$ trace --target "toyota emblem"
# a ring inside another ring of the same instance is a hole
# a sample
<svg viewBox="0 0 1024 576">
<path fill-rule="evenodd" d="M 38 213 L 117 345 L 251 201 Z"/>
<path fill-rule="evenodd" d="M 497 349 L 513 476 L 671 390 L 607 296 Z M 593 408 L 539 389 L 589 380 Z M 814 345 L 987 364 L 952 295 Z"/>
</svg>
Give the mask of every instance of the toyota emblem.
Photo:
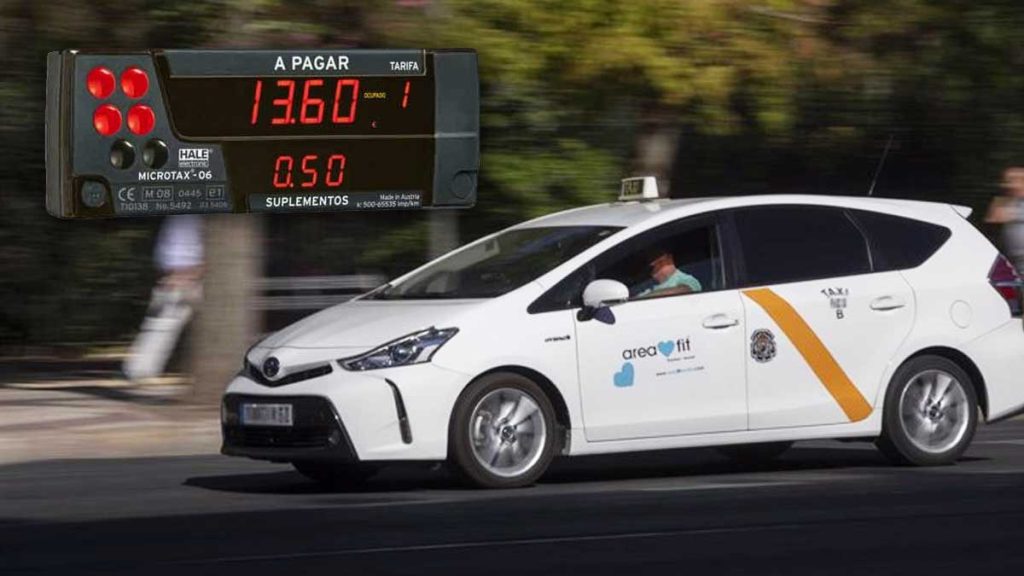
<svg viewBox="0 0 1024 576">
<path fill-rule="evenodd" d="M 269 357 L 264 361 L 263 366 L 263 373 L 267 378 L 271 378 L 275 377 L 278 373 L 280 368 L 280 364 L 279 360 L 275 357 Z"/>
</svg>

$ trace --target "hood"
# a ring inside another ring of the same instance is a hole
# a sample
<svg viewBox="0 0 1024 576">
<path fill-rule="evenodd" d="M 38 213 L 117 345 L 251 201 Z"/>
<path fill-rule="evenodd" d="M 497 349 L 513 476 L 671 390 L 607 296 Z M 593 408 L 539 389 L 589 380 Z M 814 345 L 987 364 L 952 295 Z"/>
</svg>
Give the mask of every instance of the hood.
<svg viewBox="0 0 1024 576">
<path fill-rule="evenodd" d="M 368 349 L 400 337 L 432 326 L 437 328 L 458 327 L 459 318 L 482 305 L 486 300 L 377 301 L 371 300 L 356 300 L 328 308 L 270 335 L 258 344 L 258 348 L 353 348 Z"/>
</svg>

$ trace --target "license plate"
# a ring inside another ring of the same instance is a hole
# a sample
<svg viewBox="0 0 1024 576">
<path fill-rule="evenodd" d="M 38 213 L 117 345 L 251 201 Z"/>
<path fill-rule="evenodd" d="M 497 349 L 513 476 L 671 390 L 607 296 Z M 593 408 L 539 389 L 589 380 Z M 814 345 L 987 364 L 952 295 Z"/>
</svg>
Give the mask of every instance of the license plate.
<svg viewBox="0 0 1024 576">
<path fill-rule="evenodd" d="M 261 403 L 259 404 L 242 404 L 241 419 L 243 425 L 254 426 L 293 426 L 293 408 L 291 404 L 271 404 Z"/>
</svg>

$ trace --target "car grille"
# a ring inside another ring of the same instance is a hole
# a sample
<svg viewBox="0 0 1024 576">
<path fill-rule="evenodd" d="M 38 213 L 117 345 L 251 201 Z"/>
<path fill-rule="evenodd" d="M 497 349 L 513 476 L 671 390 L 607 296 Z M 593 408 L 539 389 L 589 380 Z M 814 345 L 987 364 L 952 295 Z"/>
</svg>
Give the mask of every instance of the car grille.
<svg viewBox="0 0 1024 576">
<path fill-rule="evenodd" d="M 297 450 L 333 452 L 337 455 L 351 454 L 352 450 L 342 425 L 329 401 L 324 398 L 309 396 L 260 396 L 236 394 L 229 394 L 224 397 L 224 410 L 226 418 L 222 425 L 224 444 L 233 453 L 242 455 L 253 454 L 252 449 L 259 450 L 259 455 L 272 455 L 274 450 Z M 283 403 L 293 405 L 293 425 L 288 427 L 274 426 L 245 426 L 240 423 L 241 405 L 247 403 Z"/>
<path fill-rule="evenodd" d="M 257 367 L 246 359 L 241 375 L 246 377 L 268 387 L 278 387 L 318 377 L 332 373 L 333 370 L 330 364 L 326 364 L 291 374 L 287 375 L 277 380 L 268 380 Z"/>
<path fill-rule="evenodd" d="M 295 448 L 326 447 L 331 432 L 329 428 L 297 430 L 268 427 L 248 427 L 236 426 L 227 431 L 228 440 L 237 445 L 247 447 L 286 447 Z"/>
</svg>

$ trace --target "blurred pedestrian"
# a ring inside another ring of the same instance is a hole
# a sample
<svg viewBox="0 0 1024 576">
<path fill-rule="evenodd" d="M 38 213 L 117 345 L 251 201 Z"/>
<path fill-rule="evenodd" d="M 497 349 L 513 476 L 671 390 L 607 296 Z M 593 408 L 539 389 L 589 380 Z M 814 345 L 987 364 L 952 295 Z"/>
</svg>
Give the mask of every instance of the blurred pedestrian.
<svg viewBox="0 0 1024 576">
<path fill-rule="evenodd" d="M 1004 171 L 1002 185 L 1004 194 L 993 199 L 986 218 L 987 222 L 1001 224 L 1004 246 L 1004 251 L 1012 261 L 1018 272 L 1024 271 L 1024 166 L 1011 166 Z"/>
<path fill-rule="evenodd" d="M 178 215 L 165 218 L 158 235 L 154 253 L 154 260 L 161 276 L 153 290 L 147 313 L 123 366 L 124 374 L 134 382 L 162 375 L 169 359 L 177 344 L 181 334 L 193 314 L 194 308 L 202 298 L 202 284 L 204 268 L 204 248 L 202 234 L 202 217 L 197 215 Z"/>
</svg>

